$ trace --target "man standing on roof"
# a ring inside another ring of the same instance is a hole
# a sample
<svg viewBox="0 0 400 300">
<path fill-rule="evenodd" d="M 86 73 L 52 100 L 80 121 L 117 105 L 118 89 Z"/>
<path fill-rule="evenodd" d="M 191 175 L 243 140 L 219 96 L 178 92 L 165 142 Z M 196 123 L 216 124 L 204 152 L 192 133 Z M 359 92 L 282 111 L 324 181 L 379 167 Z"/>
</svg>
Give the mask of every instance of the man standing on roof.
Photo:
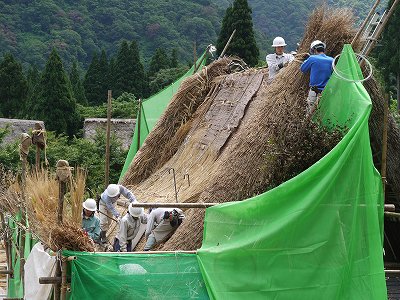
<svg viewBox="0 0 400 300">
<path fill-rule="evenodd" d="M 145 236 L 147 237 L 147 241 L 143 251 L 148 251 L 152 249 L 155 245 L 163 242 L 169 238 L 182 222 L 184 218 L 183 212 L 178 208 L 158 208 L 152 210 L 148 218 Z"/>
<path fill-rule="evenodd" d="M 119 222 L 121 218 L 120 213 L 116 210 L 115 205 L 116 202 L 120 197 L 122 195 L 126 198 L 132 203 L 137 201 L 135 197 L 132 192 L 125 187 L 121 185 L 115 184 L 110 184 L 107 188 L 101 195 L 99 206 L 100 216 L 100 224 L 101 232 L 100 234 L 101 240 L 104 244 L 107 240 L 106 237 L 106 233 L 109 228 L 110 223 L 110 219 L 114 216 Z"/>
<path fill-rule="evenodd" d="M 100 243 L 100 220 L 94 214 L 97 208 L 96 200 L 89 198 L 87 200 L 83 202 L 82 224 L 82 228 L 84 232 L 86 232 L 89 237 L 96 243 Z"/>
<path fill-rule="evenodd" d="M 132 252 L 132 241 L 137 235 L 142 224 L 147 224 L 147 214 L 144 213 L 144 209 L 140 207 L 132 207 L 132 203 L 128 206 L 128 211 L 126 214 L 121 220 L 119 226 L 119 230 L 115 238 L 114 245 L 114 251 L 119 252 Z"/>
<path fill-rule="evenodd" d="M 310 50 L 311 55 L 302 63 L 301 67 L 301 71 L 304 73 L 310 71 L 310 82 L 309 84 L 310 88 L 307 100 L 307 115 L 311 115 L 316 108 L 318 104 L 317 100 L 324 89 L 332 73 L 332 66 L 333 58 L 329 56 L 325 55 L 326 44 L 318 40 L 316 40 L 311 43 Z"/>
<path fill-rule="evenodd" d="M 282 37 L 276 37 L 273 41 L 273 43 L 272 47 L 275 48 L 275 53 L 266 55 L 266 60 L 268 65 L 269 75 L 269 82 L 271 82 L 282 68 L 287 66 L 290 62 L 294 60 L 294 56 L 292 54 L 284 53 L 285 46 L 287 45 Z"/>
</svg>

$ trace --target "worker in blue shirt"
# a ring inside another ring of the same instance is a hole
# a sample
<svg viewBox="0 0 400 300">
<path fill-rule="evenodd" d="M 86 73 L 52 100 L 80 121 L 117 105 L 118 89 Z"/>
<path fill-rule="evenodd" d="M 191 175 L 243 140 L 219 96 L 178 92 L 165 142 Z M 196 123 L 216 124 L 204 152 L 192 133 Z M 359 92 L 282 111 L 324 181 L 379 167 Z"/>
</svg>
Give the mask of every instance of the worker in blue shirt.
<svg viewBox="0 0 400 300">
<path fill-rule="evenodd" d="M 100 222 L 99 218 L 94 215 L 97 208 L 96 200 L 89 198 L 84 202 L 83 201 L 82 223 L 82 228 L 84 232 L 86 232 L 89 237 L 96 243 L 100 243 Z"/>
<path fill-rule="evenodd" d="M 304 73 L 310 71 L 310 82 L 309 84 L 310 88 L 307 100 L 307 115 L 312 114 L 318 104 L 317 100 L 324 89 L 332 73 L 332 66 L 333 58 L 329 56 L 325 55 L 325 51 L 326 47 L 325 43 L 318 40 L 316 40 L 311 43 L 310 50 L 310 56 L 302 63 L 301 67 L 301 71 Z"/>
</svg>

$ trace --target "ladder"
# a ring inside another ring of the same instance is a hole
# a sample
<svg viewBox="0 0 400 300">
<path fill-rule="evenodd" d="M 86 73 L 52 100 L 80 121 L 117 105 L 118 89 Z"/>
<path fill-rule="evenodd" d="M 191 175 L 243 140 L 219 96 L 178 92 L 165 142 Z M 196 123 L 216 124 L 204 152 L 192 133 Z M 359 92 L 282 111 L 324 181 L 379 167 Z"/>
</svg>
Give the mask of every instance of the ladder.
<svg viewBox="0 0 400 300">
<path fill-rule="evenodd" d="M 368 24 L 361 38 L 362 43 L 363 41 L 363 46 L 360 52 L 360 54 L 364 55 L 368 55 L 368 52 L 369 54 L 371 48 L 375 46 L 375 44 L 377 41 L 381 32 L 382 32 L 382 28 L 381 27 L 387 22 L 384 22 L 386 17 L 387 17 L 387 10 L 385 10 L 381 15 L 379 12 L 375 12 Z"/>
</svg>

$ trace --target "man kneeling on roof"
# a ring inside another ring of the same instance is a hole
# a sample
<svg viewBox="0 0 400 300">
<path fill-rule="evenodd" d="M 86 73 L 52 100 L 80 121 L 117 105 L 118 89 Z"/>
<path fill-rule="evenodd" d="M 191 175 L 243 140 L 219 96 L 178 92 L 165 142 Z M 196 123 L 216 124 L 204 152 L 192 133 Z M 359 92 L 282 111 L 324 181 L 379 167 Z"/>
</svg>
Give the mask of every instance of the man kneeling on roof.
<svg viewBox="0 0 400 300">
<path fill-rule="evenodd" d="M 148 251 L 152 249 L 155 245 L 163 242 L 167 240 L 174 232 L 182 222 L 184 218 L 183 212 L 178 208 L 158 208 L 152 210 L 148 218 L 145 236 L 147 237 L 147 241 L 143 251 Z"/>
<path fill-rule="evenodd" d="M 94 199 L 88 198 L 87 200 L 83 202 L 82 224 L 82 228 L 85 233 L 96 243 L 100 243 L 100 222 L 99 218 L 94 215 L 95 212 L 97 207 L 96 201 Z"/>
<path fill-rule="evenodd" d="M 119 252 L 132 252 L 132 241 L 136 236 L 140 230 L 141 224 L 147 224 L 147 214 L 144 213 L 144 209 L 140 207 L 132 207 L 132 203 L 128 206 L 128 211 L 126 214 L 121 220 L 119 224 L 119 230 L 115 238 L 114 245 L 114 251 Z"/>
<path fill-rule="evenodd" d="M 115 209 L 115 204 L 120 197 L 122 195 L 128 199 L 131 203 L 138 202 L 132 192 L 125 187 L 121 185 L 115 184 L 110 184 L 107 188 L 101 195 L 99 204 L 100 218 L 100 223 L 101 231 L 100 235 L 102 243 L 107 242 L 106 233 L 109 228 L 112 217 L 113 216 L 117 218 L 118 224 L 121 220 L 120 213 Z"/>
</svg>

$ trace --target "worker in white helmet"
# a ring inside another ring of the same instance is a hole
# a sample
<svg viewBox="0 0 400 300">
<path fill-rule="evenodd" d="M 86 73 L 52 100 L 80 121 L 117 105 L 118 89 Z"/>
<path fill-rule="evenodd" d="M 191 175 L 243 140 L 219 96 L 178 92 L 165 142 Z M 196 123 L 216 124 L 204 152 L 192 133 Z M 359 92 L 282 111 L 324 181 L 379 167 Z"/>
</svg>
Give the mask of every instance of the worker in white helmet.
<svg viewBox="0 0 400 300">
<path fill-rule="evenodd" d="M 275 48 L 275 53 L 266 55 L 266 59 L 267 63 L 269 72 L 269 82 L 271 82 L 282 68 L 286 67 L 290 62 L 294 60 L 294 56 L 293 55 L 288 53 L 284 53 L 285 46 L 287 45 L 282 37 L 276 37 L 273 41 L 272 47 Z"/>
<path fill-rule="evenodd" d="M 101 239 L 103 243 L 107 242 L 106 235 L 107 230 L 109 229 L 110 221 L 113 217 L 119 222 L 121 219 L 120 213 L 115 209 L 115 204 L 122 194 L 126 198 L 132 203 L 137 201 L 133 193 L 125 187 L 121 185 L 115 184 L 110 184 L 102 194 L 100 199 L 99 206 L 100 215 Z"/>
<path fill-rule="evenodd" d="M 152 249 L 155 245 L 163 242 L 167 240 L 174 232 L 182 222 L 184 218 L 184 215 L 181 209 L 177 208 L 158 208 L 152 210 L 148 218 L 145 235 L 147 239 L 147 241 L 143 251 L 148 251 Z"/>
<path fill-rule="evenodd" d="M 114 241 L 114 251 L 119 252 L 132 252 L 132 241 L 137 235 L 142 224 L 147 224 L 147 214 L 144 213 L 144 209 L 140 207 L 132 207 L 132 202 L 128 207 L 128 211 L 124 217 L 121 220 L 119 224 L 119 229 Z"/>
<path fill-rule="evenodd" d="M 307 100 L 307 106 L 306 111 L 307 115 L 312 114 L 316 108 L 318 104 L 318 100 L 328 81 L 332 73 L 332 66 L 333 58 L 325 54 L 326 44 L 319 40 L 316 40 L 311 43 L 310 48 L 310 56 L 303 62 L 301 66 L 301 70 L 303 73 L 310 72 L 310 79 L 309 84 L 310 88 Z"/>
<path fill-rule="evenodd" d="M 82 224 L 82 228 L 85 233 L 96 243 L 100 243 L 100 222 L 99 218 L 94 215 L 97 208 L 97 205 L 95 200 L 90 198 L 83 202 Z"/>
</svg>

